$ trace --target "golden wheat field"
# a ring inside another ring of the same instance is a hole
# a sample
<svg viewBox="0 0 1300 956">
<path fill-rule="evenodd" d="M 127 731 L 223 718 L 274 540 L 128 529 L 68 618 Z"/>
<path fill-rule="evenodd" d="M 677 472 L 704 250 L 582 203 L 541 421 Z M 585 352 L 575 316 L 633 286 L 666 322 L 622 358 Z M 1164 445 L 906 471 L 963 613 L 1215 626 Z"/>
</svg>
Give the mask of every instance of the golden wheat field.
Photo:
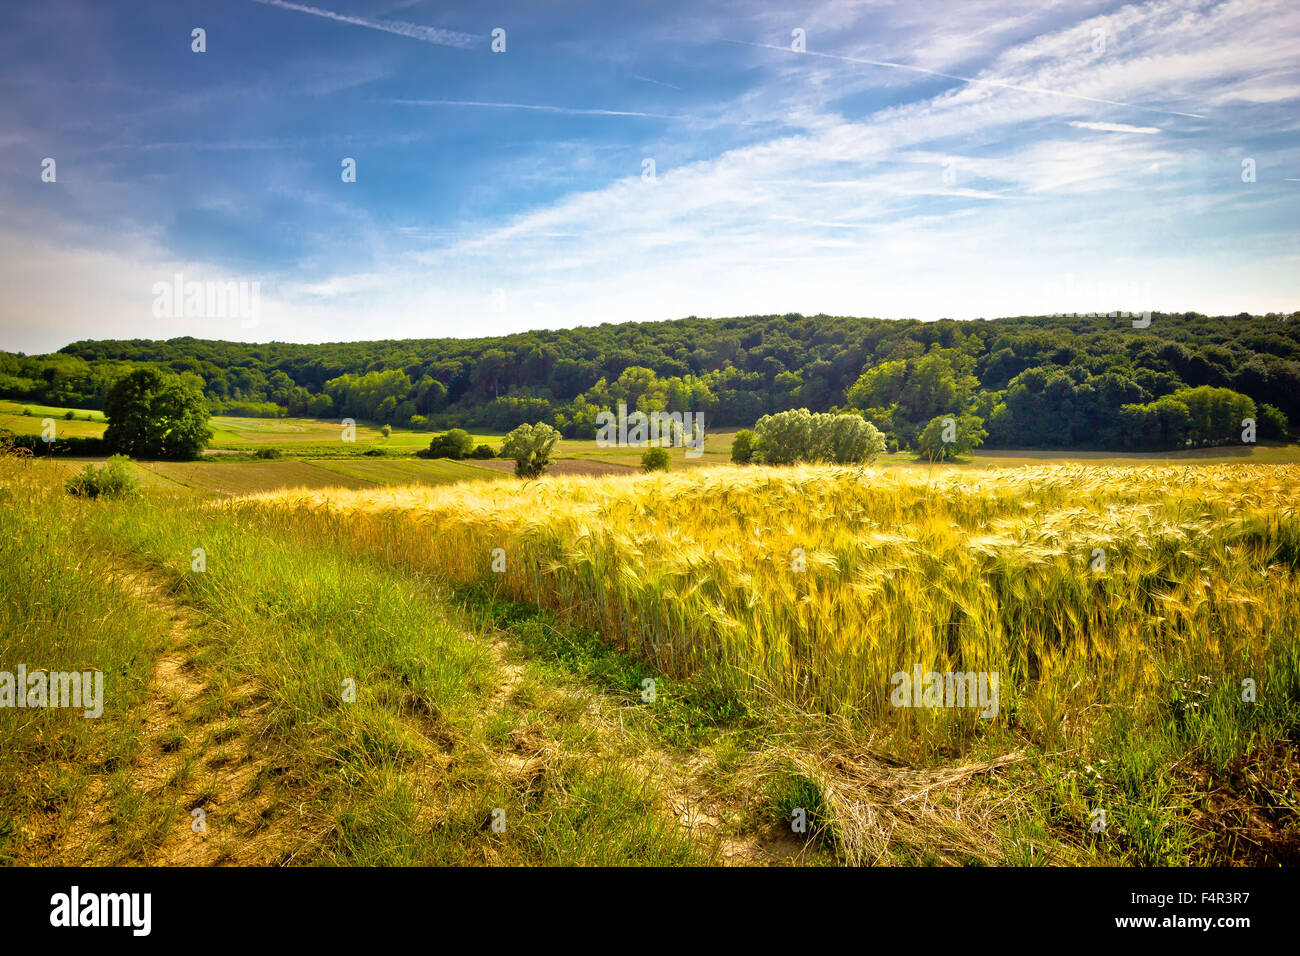
<svg viewBox="0 0 1300 956">
<path fill-rule="evenodd" d="M 358 545 L 465 584 L 481 584 L 599 630 L 608 640 L 674 675 L 707 671 L 730 685 L 865 726 L 904 723 L 954 739 L 981 733 L 981 721 L 972 710 L 912 711 L 890 707 L 891 675 L 915 669 L 999 673 L 1002 719 L 1051 726 L 1068 711 L 1166 694 L 1169 682 L 1206 676 L 1235 685 L 1248 678 L 1259 681 L 1300 622 L 1296 569 L 1300 556 L 1300 466 L 1100 467 L 1069 465 L 972 472 L 908 472 L 809 466 L 771 469 L 709 468 L 685 474 L 483 482 L 436 488 L 278 492 L 243 499 L 232 507 L 271 509 L 286 520 L 323 523 Z"/>
</svg>

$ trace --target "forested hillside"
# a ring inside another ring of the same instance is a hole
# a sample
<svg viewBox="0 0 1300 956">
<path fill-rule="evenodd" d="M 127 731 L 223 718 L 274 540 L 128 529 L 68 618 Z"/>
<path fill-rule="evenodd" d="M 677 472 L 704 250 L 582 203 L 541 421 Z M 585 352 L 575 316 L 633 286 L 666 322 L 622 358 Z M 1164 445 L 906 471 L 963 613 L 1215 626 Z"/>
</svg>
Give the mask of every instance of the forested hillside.
<svg viewBox="0 0 1300 956">
<path fill-rule="evenodd" d="M 749 426 L 764 414 L 791 408 L 859 410 L 906 448 L 935 415 L 972 414 L 984 421 L 989 445 L 1005 447 L 1153 447 L 1227 440 L 1196 414 L 1227 419 L 1246 410 L 1259 419 L 1260 438 L 1283 437 L 1286 420 L 1300 419 L 1300 315 L 1219 316 L 1153 314 L 1148 328 L 1134 328 L 1130 317 L 1018 317 L 984 321 L 921 321 L 791 315 L 633 323 L 522 333 L 497 338 L 378 341 L 319 344 L 250 344 L 181 338 L 164 341 L 80 341 L 44 357 L 0 353 L 0 396 L 71 406 L 101 408 L 110 382 L 140 362 L 198 377 L 214 411 L 230 414 L 346 417 L 432 429 L 461 425 L 504 430 L 523 422 L 549 421 L 571 437 L 591 437 L 596 413 L 625 401 L 631 409 L 704 412 L 711 427 Z"/>
</svg>

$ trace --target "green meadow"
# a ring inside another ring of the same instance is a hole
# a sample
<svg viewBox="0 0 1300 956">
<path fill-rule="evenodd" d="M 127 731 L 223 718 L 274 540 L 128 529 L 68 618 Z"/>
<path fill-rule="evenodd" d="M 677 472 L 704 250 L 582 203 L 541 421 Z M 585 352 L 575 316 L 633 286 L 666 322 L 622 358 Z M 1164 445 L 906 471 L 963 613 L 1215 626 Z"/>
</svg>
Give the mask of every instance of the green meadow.
<svg viewBox="0 0 1300 956">
<path fill-rule="evenodd" d="M 249 418 L 217 416 L 210 420 L 214 438 L 204 459 L 198 462 L 140 462 L 143 482 L 154 487 L 178 486 L 221 494 L 240 494 L 294 487 L 320 488 L 334 486 L 358 488 L 407 484 L 432 485 L 497 477 L 510 471 L 510 462 L 469 460 L 459 461 L 417 459 L 414 453 L 428 447 L 432 432 L 393 429 L 386 439 L 379 428 L 359 422 L 353 442 L 343 442 L 343 427 L 337 422 L 298 418 Z M 896 453 L 882 457 L 876 464 L 883 468 L 974 470 L 1076 461 L 1104 465 L 1203 464 L 1280 464 L 1300 462 L 1300 445 L 1263 444 L 1237 448 L 1216 447 L 1158 454 L 1072 451 L 1068 452 L 986 450 L 955 463 L 932 465 L 909 453 Z M 106 425 L 101 412 L 0 400 L 0 429 L 21 435 L 41 435 L 43 418 L 53 419 L 58 437 L 100 437 Z M 601 447 L 593 440 L 564 439 L 556 446 L 557 472 L 576 474 L 627 474 L 638 470 L 644 449 L 635 447 Z M 688 456 L 682 447 L 670 450 L 673 469 L 701 467 L 727 463 L 736 428 L 707 431 L 702 455 Z M 500 447 L 504 435 L 476 431 L 473 443 Z M 282 460 L 250 461 L 248 457 L 260 451 L 274 451 Z"/>
</svg>

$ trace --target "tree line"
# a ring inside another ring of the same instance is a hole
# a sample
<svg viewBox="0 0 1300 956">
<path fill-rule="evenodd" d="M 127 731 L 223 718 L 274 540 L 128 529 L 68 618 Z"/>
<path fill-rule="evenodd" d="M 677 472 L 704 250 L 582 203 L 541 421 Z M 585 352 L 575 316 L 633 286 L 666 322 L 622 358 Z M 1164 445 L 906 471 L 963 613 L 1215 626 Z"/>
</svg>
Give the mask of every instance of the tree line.
<svg viewBox="0 0 1300 956">
<path fill-rule="evenodd" d="M 42 357 L 0 352 L 0 396 L 102 409 L 114 381 L 141 364 L 175 374 L 200 391 L 212 414 L 354 418 L 397 426 L 443 430 L 458 427 L 508 431 L 523 423 L 546 422 L 567 438 L 594 437 L 597 415 L 623 402 L 636 411 L 703 412 L 711 427 L 750 426 L 766 415 L 802 408 L 814 413 L 859 413 L 878 427 L 891 448 L 920 449 L 933 420 L 950 416 L 994 447 L 1159 448 L 1225 440 L 1222 420 L 1211 424 L 1206 407 L 1257 419 L 1260 439 L 1281 438 L 1300 413 L 1300 313 L 1222 316 L 1153 313 L 1149 328 L 1107 316 L 1015 317 L 992 320 L 926 322 L 797 314 L 614 324 L 474 339 L 435 339 L 317 344 L 224 342 L 198 339 L 81 341 Z"/>
</svg>

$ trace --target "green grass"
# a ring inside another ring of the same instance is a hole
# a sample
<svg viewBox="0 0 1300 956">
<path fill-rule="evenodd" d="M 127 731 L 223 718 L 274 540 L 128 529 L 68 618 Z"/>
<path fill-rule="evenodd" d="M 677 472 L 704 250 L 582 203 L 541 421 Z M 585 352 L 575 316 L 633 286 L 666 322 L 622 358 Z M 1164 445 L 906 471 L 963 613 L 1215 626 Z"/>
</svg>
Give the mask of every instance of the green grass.
<svg viewBox="0 0 1300 956">
<path fill-rule="evenodd" d="M 639 468 L 642 457 L 648 446 L 626 446 L 602 447 L 594 440 L 563 439 L 557 444 L 555 457 L 594 461 L 634 468 Z M 675 469 L 710 464 L 726 463 L 730 460 L 731 444 L 737 429 L 728 428 L 715 431 L 706 431 L 703 453 L 696 457 L 687 457 L 687 448 L 679 447 L 668 449 L 671 457 L 671 467 Z"/>
<path fill-rule="evenodd" d="M 406 459 L 391 460 L 357 459 L 312 461 L 313 465 L 337 474 L 387 486 L 410 484 L 436 485 L 475 480 L 494 480 L 502 477 L 498 472 L 480 467 L 469 461 Z"/>
<path fill-rule="evenodd" d="M 617 752 L 563 744 L 589 737 L 574 687 L 536 682 L 528 692 L 501 698 L 502 668 L 486 635 L 469 630 L 426 578 L 340 550 L 331 540 L 296 537 L 247 513 L 207 508 L 191 492 L 155 492 L 148 501 L 79 502 L 45 483 L 40 463 L 2 459 L 0 463 L 0 549 L 9 572 L 1 580 L 4 633 L 19 635 L 0 663 L 100 668 L 109 673 L 109 702 L 102 721 L 86 721 L 63 712 L 0 710 L 0 860 L 29 864 L 59 862 L 140 863 L 203 862 L 394 865 L 539 864 L 671 865 L 708 862 L 709 852 L 677 829 L 645 767 Z M 181 656 L 195 692 L 169 694 L 151 675 L 162 656 Z M 142 601 L 124 582 L 122 568 L 135 568 L 162 584 L 162 598 Z M 210 842 L 194 850 L 189 809 L 212 806 Z M 161 692 L 171 725 L 154 735 L 141 732 Z M 178 613 L 190 623 L 180 644 L 167 644 L 168 623 Z M 194 548 L 206 551 L 206 570 L 192 570 Z M 493 811 L 505 811 L 504 833 L 490 827 Z M 515 755 L 540 750 L 535 767 Z M 356 701 L 344 699 L 350 681 Z"/>
<path fill-rule="evenodd" d="M 384 438 L 379 427 L 360 423 L 355 426 L 354 442 L 343 442 L 344 430 L 340 420 L 322 420 L 299 418 L 257 418 L 214 416 L 211 425 L 214 437 L 210 447 L 214 449 L 249 450 L 266 447 L 281 447 L 287 454 L 304 455 L 354 452 L 357 448 L 385 448 L 397 453 L 413 453 L 428 446 L 435 432 L 393 428 L 388 438 Z M 475 443 L 500 443 L 500 435 L 474 434 Z"/>
<path fill-rule="evenodd" d="M 484 588 L 460 588 L 455 593 L 479 623 L 508 633 L 531 658 L 600 688 L 625 706 L 636 709 L 636 719 L 650 721 L 658 743 L 687 750 L 716 743 L 720 735 L 741 729 L 756 733 L 763 722 L 736 693 L 703 677 L 688 679 L 674 678 L 633 657 L 610 646 L 598 632 L 560 624 L 552 616 L 527 605 L 503 601 Z M 654 707 L 644 706 L 653 689 Z"/>
<path fill-rule="evenodd" d="M 372 449 L 382 449 L 395 456 L 409 456 L 427 447 L 435 432 L 393 428 L 387 439 L 376 426 L 357 424 L 354 442 L 344 442 L 341 421 L 290 417 L 270 418 L 215 416 L 210 420 L 213 438 L 209 449 L 218 452 L 246 452 L 274 448 L 294 458 L 355 458 Z M 1300 463 L 1300 444 L 1260 444 L 1157 453 L 1097 452 L 1078 450 L 981 450 L 960 463 L 932 466 L 941 468 L 1000 467 L 1082 461 L 1099 464 L 1224 463 Z M 106 423 L 102 411 L 49 406 L 0 399 L 0 428 L 19 434 L 41 434 L 43 417 L 55 418 L 59 437 L 101 437 Z M 593 440 L 563 439 L 557 446 L 555 456 L 638 468 L 644 447 L 601 447 Z M 737 428 L 731 426 L 706 432 L 704 453 L 698 458 L 688 458 L 683 448 L 670 449 L 673 469 L 729 462 L 731 446 Z M 932 467 L 912 453 L 902 452 L 882 457 L 876 464 L 886 467 Z M 476 431 L 471 436 L 475 445 L 486 443 L 499 448 L 503 434 Z M 394 484 L 385 477 L 375 477 L 377 484 Z M 70 422 L 63 417 L 71 410 L 75 417 Z M 22 415 L 23 408 L 31 409 L 31 416 Z"/>
<path fill-rule="evenodd" d="M 294 458 L 267 461 L 233 460 L 213 456 L 196 462 L 133 462 L 134 471 L 146 489 L 185 488 L 216 495 L 238 495 L 291 488 L 323 488 L 330 487 L 363 488 L 409 484 L 443 484 L 459 481 L 503 478 L 502 473 L 463 462 L 440 460 L 369 458 L 303 460 Z M 33 465 L 52 481 L 66 480 L 84 466 L 80 459 L 40 458 Z"/>
<path fill-rule="evenodd" d="M 4 400 L 0 400 L 0 430 L 7 430 L 17 435 L 39 435 L 43 433 L 43 420 L 49 418 L 54 420 L 56 438 L 100 437 L 107 425 L 102 412 L 82 409 L 70 409 Z M 67 411 L 72 411 L 74 416 L 71 421 L 66 418 Z M 24 409 L 30 411 L 30 415 L 23 414 Z"/>
<path fill-rule="evenodd" d="M 138 467 L 164 481 L 183 487 L 224 495 L 246 494 L 275 489 L 301 487 L 312 488 L 335 487 L 359 488 L 372 487 L 373 482 L 328 469 L 317 463 L 293 459 L 269 461 L 243 461 L 227 462 L 216 459 L 194 462 L 138 462 Z"/>
<path fill-rule="evenodd" d="M 17 415 L 23 418 L 23 409 L 29 410 L 34 417 L 52 417 L 62 420 L 69 410 L 74 414 L 75 419 L 104 423 L 106 419 L 103 411 L 68 407 L 52 406 L 6 399 L 0 399 L 0 415 Z"/>
<path fill-rule="evenodd" d="M 167 615 L 138 601 L 116 580 L 114 555 L 84 533 L 81 518 L 108 503 L 75 499 L 51 488 L 38 464 L 0 460 L 6 474 L 0 480 L 0 630 L 0 669 L 13 673 L 20 663 L 33 670 L 102 671 L 104 676 L 104 714 L 95 720 L 65 709 L 0 709 L 0 863 L 33 862 L 32 844 L 67 844 L 66 859 L 79 860 L 91 834 L 78 831 L 77 799 L 99 788 L 130 791 L 131 763 L 136 759 L 142 718 L 138 709 L 148 694 L 154 659 L 168 630 Z M 148 823 L 148 807 L 125 800 L 120 802 L 100 838 L 106 843 L 128 840 Z"/>
</svg>

